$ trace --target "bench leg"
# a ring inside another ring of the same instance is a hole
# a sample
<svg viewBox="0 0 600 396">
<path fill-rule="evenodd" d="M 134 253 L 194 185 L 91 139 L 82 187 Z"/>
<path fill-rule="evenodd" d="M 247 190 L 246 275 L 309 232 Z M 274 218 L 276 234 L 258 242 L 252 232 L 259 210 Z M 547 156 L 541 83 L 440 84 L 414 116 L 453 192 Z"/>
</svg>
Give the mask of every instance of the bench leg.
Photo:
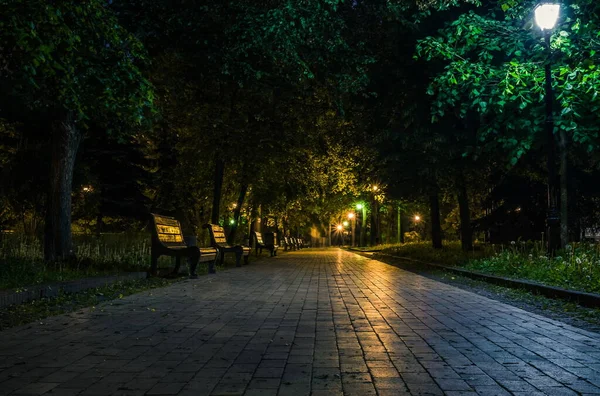
<svg viewBox="0 0 600 396">
<path fill-rule="evenodd" d="M 198 276 L 196 272 L 197 266 L 199 262 L 200 256 L 200 251 L 196 246 L 194 250 L 192 253 L 189 257 L 188 259 L 189 271 L 189 275 L 190 279 L 194 279 L 198 278 Z M 178 262 L 179 261 L 180 257 L 177 257 Z"/>
<path fill-rule="evenodd" d="M 209 262 L 208 267 L 208 273 L 211 274 L 216 274 L 216 266 L 219 259 L 219 254 L 217 251 L 217 254 L 215 258 L 215 260 Z"/>
<path fill-rule="evenodd" d="M 151 256 L 151 262 L 150 275 L 153 276 L 157 276 L 157 264 L 158 256 L 152 253 Z"/>
<path fill-rule="evenodd" d="M 181 264 L 181 259 L 178 255 L 175 259 L 176 264 L 172 272 L 172 275 L 176 276 L 179 272 L 179 271 Z"/>
</svg>

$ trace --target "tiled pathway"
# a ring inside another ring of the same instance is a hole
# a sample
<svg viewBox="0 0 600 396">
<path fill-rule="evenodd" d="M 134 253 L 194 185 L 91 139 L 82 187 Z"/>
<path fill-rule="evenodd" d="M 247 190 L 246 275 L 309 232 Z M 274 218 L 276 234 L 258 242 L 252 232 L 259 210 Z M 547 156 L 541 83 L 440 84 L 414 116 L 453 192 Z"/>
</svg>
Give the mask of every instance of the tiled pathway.
<svg viewBox="0 0 600 396">
<path fill-rule="evenodd" d="M 91 395 L 354 395 L 508 395 L 557 395 L 600 394 L 600 335 L 581 330 L 351 253 L 335 249 L 292 252 L 221 273 L 132 296 L 77 313 L 54 317 L 35 324 L 0 332 L 0 394 Z"/>
</svg>

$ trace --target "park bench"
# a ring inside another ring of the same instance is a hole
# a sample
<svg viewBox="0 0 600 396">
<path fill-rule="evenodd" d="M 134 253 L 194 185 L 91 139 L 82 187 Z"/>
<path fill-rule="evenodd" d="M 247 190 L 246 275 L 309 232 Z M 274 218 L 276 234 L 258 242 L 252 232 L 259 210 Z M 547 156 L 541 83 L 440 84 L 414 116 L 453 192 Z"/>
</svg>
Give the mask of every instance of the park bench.
<svg viewBox="0 0 600 396">
<path fill-rule="evenodd" d="M 176 264 L 172 274 L 178 274 L 180 267 L 182 257 L 188 257 L 189 265 L 189 274 L 190 278 L 197 278 L 196 269 L 199 262 L 209 262 L 209 273 L 215 273 L 215 264 L 218 257 L 218 251 L 214 248 L 200 248 L 196 246 L 188 246 L 184 239 L 179 221 L 172 217 L 155 214 L 151 214 L 153 222 L 152 233 L 151 258 L 151 275 L 156 276 L 158 272 L 158 258 L 163 255 L 174 257 L 176 258 Z"/>
<path fill-rule="evenodd" d="M 261 233 L 254 231 L 253 233 L 254 237 L 254 241 L 255 245 L 254 246 L 256 252 L 256 256 L 262 253 L 262 248 L 269 250 L 271 257 L 276 256 L 276 252 L 278 248 L 278 245 L 271 241 L 267 242 L 264 241 Z"/>
<path fill-rule="evenodd" d="M 219 251 L 221 259 L 221 263 L 223 263 L 225 253 L 233 252 L 236 256 L 236 266 L 241 267 L 241 258 L 244 257 L 244 264 L 248 264 L 248 257 L 251 251 L 250 247 L 238 245 L 232 246 L 227 244 L 225 233 L 223 227 L 215 224 L 206 224 L 202 227 L 209 230 L 211 241 L 211 245 Z"/>
<path fill-rule="evenodd" d="M 294 237 L 291 237 L 292 244 L 294 245 L 295 250 L 300 250 L 301 248 L 299 241 L 298 243 L 298 238 Z"/>
<path fill-rule="evenodd" d="M 290 250 L 295 250 L 295 247 L 291 238 L 292 237 L 285 236 L 287 237 L 284 237 L 285 250 L 287 251 Z"/>
</svg>

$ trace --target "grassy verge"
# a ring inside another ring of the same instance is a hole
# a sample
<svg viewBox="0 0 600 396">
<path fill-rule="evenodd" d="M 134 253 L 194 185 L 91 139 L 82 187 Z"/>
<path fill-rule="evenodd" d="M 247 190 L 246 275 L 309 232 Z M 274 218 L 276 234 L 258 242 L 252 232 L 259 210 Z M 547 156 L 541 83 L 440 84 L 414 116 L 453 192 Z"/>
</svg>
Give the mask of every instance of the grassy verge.
<svg viewBox="0 0 600 396">
<path fill-rule="evenodd" d="M 381 252 L 397 256 L 429 262 L 455 266 L 470 270 L 516 279 L 525 279 L 563 288 L 594 293 L 600 293 L 600 246 L 592 244 L 572 244 L 552 257 L 548 256 L 540 243 L 528 242 L 513 242 L 506 246 L 482 245 L 476 245 L 472 251 L 466 252 L 462 251 L 459 242 L 446 242 L 443 249 L 433 249 L 428 242 L 418 242 L 401 245 L 389 245 Z"/>
<path fill-rule="evenodd" d="M 470 260 L 488 257 L 494 254 L 494 247 L 490 245 L 475 245 L 473 250 L 466 252 L 461 249 L 460 242 L 454 241 L 449 242 L 445 242 L 442 249 L 435 249 L 431 246 L 431 242 L 414 242 L 402 244 L 386 245 L 382 251 L 382 253 L 390 254 L 398 257 L 402 257 L 434 263 L 457 266 L 463 265 Z"/>
<path fill-rule="evenodd" d="M 47 317 L 75 311 L 87 307 L 93 307 L 105 301 L 116 300 L 145 290 L 167 286 L 187 278 L 181 277 L 173 279 L 153 278 L 138 280 L 118 282 L 108 286 L 90 289 L 77 293 L 70 294 L 66 293 L 61 293 L 58 297 L 35 300 L 25 304 L 11 306 L 0 309 L 0 330 L 28 323 L 41 321 Z"/>
<path fill-rule="evenodd" d="M 109 234 L 98 237 L 90 235 L 74 235 L 74 241 L 76 260 L 68 263 L 55 263 L 49 264 L 44 262 L 42 242 L 38 239 L 16 234 L 4 235 L 0 242 L 0 289 L 9 289 L 48 283 L 53 283 L 97 276 L 110 275 L 125 272 L 145 271 L 149 269 L 150 263 L 150 236 L 145 233 L 130 233 L 126 234 Z M 158 264 L 159 268 L 173 268 L 172 258 L 163 256 L 159 260 Z M 199 272 L 204 267 L 200 263 Z"/>
<path fill-rule="evenodd" d="M 468 261 L 464 267 L 466 269 L 513 278 L 531 280 L 550 285 L 570 289 L 594 293 L 600 293 L 600 253 L 598 245 L 582 244 L 569 245 L 565 250 L 559 252 L 553 257 L 548 257 L 540 247 L 511 246 L 489 257 Z"/>
</svg>

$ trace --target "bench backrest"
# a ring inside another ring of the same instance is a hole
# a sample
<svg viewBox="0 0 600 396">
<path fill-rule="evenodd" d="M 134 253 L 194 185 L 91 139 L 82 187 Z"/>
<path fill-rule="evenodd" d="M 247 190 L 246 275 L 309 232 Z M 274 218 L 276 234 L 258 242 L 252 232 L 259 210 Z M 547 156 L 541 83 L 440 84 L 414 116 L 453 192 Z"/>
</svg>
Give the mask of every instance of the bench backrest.
<svg viewBox="0 0 600 396">
<path fill-rule="evenodd" d="M 208 229 L 211 239 L 211 245 L 214 247 L 224 247 L 228 246 L 227 241 L 223 227 L 215 224 L 206 224 L 202 227 Z"/>
<path fill-rule="evenodd" d="M 256 232 L 255 230 L 254 234 L 256 239 L 257 244 L 260 245 L 264 245 L 263 238 L 262 239 L 262 234 L 260 232 Z"/>
<path fill-rule="evenodd" d="M 153 228 L 153 236 L 156 241 L 167 247 L 186 247 L 186 246 L 179 221 L 172 217 L 164 216 L 156 214 L 152 214 L 154 227 Z"/>
</svg>

